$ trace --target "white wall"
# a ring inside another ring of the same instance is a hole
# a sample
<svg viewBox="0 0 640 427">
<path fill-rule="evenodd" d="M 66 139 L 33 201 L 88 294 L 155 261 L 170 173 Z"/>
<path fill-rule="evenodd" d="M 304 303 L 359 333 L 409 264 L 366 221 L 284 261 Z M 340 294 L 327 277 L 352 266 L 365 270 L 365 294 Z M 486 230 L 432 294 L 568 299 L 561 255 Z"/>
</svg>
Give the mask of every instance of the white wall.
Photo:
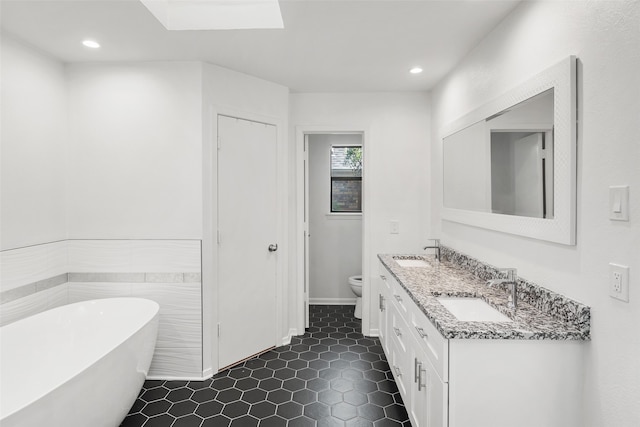
<svg viewBox="0 0 640 427">
<path fill-rule="evenodd" d="M 281 241 L 287 241 L 287 143 L 288 88 L 208 64 L 184 62 L 87 63 L 63 65 L 39 52 L 3 37 L 2 52 L 2 250 L 66 239 L 101 242 L 108 246 L 118 240 L 136 245 L 150 239 L 158 244 L 149 246 L 149 256 L 161 254 L 162 240 L 202 247 L 202 283 L 172 284 L 166 289 L 145 288 L 150 297 L 164 299 L 170 310 L 195 295 L 203 311 L 190 309 L 191 321 L 203 315 L 202 333 L 177 338 L 181 351 L 190 351 L 189 356 L 176 353 L 186 363 L 174 362 L 177 369 L 188 368 L 188 376 L 195 376 L 194 365 L 211 374 L 211 362 L 216 352 L 212 326 L 216 315 L 214 229 L 216 222 L 215 141 L 217 112 L 273 123 L 278 126 L 280 209 L 279 225 Z M 54 296 L 42 291 L 11 302 L 17 319 L 27 306 L 32 313 L 66 301 L 69 286 L 56 286 Z M 283 339 L 289 338 L 288 297 L 285 291 L 287 255 L 286 245 L 281 245 L 278 276 L 280 281 L 279 324 Z M 24 293 L 31 288 L 29 280 L 47 279 L 51 270 L 60 273 L 57 258 L 45 255 L 44 267 L 20 282 L 26 290 L 0 289 Z M 34 257 L 8 251 L 2 254 L 2 270 L 28 267 Z M 138 273 L 165 271 L 168 263 L 137 265 Z M 99 296 L 102 291 L 93 285 L 83 287 L 82 296 Z M 95 267 L 97 272 L 111 271 L 108 257 Z M 107 294 L 116 295 L 125 288 L 120 285 L 108 285 Z M 165 293 L 176 292 L 175 304 L 168 303 Z M 190 343 L 192 336 L 198 336 L 198 348 Z M 127 248 L 113 252 L 126 258 Z M 37 247 L 28 254 L 43 252 Z M 174 347 L 165 345 L 171 355 Z M 170 355 L 167 366 L 174 364 Z"/>
<path fill-rule="evenodd" d="M 592 306 L 592 341 L 585 344 L 586 363 L 583 397 L 584 411 L 583 425 L 603 427 L 640 426 L 640 335 L 634 329 L 640 324 L 639 271 L 640 228 L 638 224 L 640 205 L 634 195 L 640 187 L 640 156 L 638 138 L 640 127 L 640 4 L 636 1 L 592 2 L 524 2 L 467 56 L 433 91 L 432 198 L 432 225 L 446 245 L 497 266 L 518 268 L 519 275 Z M 442 127 L 572 54 L 578 56 L 578 222 L 576 246 L 563 246 L 448 222 L 440 220 L 442 163 L 440 138 Z M 609 261 L 631 266 L 630 303 L 623 303 L 609 297 L 607 283 Z M 631 185 L 631 222 L 613 222 L 608 219 L 608 185 Z"/>
<path fill-rule="evenodd" d="M 201 63 L 169 62 L 141 63 L 127 64 L 69 64 L 67 68 L 69 90 L 70 138 L 68 169 L 69 183 L 68 211 L 69 238 L 116 239 L 178 238 L 197 239 L 202 238 L 202 67 Z"/>
<path fill-rule="evenodd" d="M 71 109 L 70 204 L 69 214 L 70 234 L 71 238 L 108 239 L 202 239 L 203 369 L 207 375 L 216 367 L 217 346 L 212 326 L 217 318 L 217 279 L 215 266 L 217 254 L 213 239 L 217 222 L 216 158 L 217 113 L 277 124 L 281 165 L 280 171 L 281 205 L 286 206 L 286 120 L 288 112 L 288 88 L 209 64 L 182 62 L 138 62 L 111 64 L 73 64 L 68 67 Z M 287 320 L 287 295 L 281 290 L 279 316 Z M 286 210 L 283 206 L 280 226 L 281 236 L 286 236 Z M 280 329 L 285 337 L 289 330 L 288 322 L 280 320 Z M 281 265 L 286 265 L 286 248 L 281 248 Z M 283 288 L 283 275 L 280 270 L 279 277 Z"/>
<path fill-rule="evenodd" d="M 357 134 L 316 134 L 308 137 L 309 164 L 309 220 L 310 224 L 309 257 L 309 288 L 311 303 L 326 304 L 346 304 L 355 302 L 355 297 L 348 283 L 348 276 L 362 274 L 362 216 L 358 214 L 330 214 L 331 190 L 331 179 L 330 168 L 331 146 L 337 144 L 362 144 L 362 136 Z"/>
<path fill-rule="evenodd" d="M 1 41 L 1 132 L 0 203 L 1 230 L 1 250 L 54 241 L 66 238 L 66 177 L 68 132 L 67 127 L 67 90 L 63 64 L 49 56 L 2 34 Z"/>
<path fill-rule="evenodd" d="M 370 258 L 364 261 L 370 270 L 362 273 L 374 276 L 377 271 L 377 253 L 419 252 L 429 236 L 429 196 L 428 192 L 430 159 L 429 147 L 430 111 L 429 95 L 425 93 L 408 92 L 402 93 L 310 94 L 292 94 L 290 98 L 290 123 L 293 129 L 297 127 L 322 127 L 326 130 L 342 130 L 346 128 L 365 131 L 365 179 L 369 185 L 364 196 L 369 197 L 365 223 L 369 225 Z M 300 290 L 295 261 L 297 238 L 292 232 L 289 242 L 292 253 L 289 274 L 289 295 L 296 295 Z M 297 201 L 295 189 L 303 183 L 298 183 L 292 166 L 290 181 L 290 217 L 295 219 Z M 377 307 L 363 307 L 369 314 L 363 314 L 363 320 L 369 319 L 369 325 L 363 325 L 364 330 L 377 329 Z M 300 145 L 293 131 L 290 143 L 290 164 L 295 165 L 296 151 Z M 398 220 L 400 224 L 400 234 L 390 234 L 389 220 Z M 297 325 L 300 311 L 295 309 L 291 323 Z M 370 286 L 365 282 L 363 286 Z"/>
</svg>

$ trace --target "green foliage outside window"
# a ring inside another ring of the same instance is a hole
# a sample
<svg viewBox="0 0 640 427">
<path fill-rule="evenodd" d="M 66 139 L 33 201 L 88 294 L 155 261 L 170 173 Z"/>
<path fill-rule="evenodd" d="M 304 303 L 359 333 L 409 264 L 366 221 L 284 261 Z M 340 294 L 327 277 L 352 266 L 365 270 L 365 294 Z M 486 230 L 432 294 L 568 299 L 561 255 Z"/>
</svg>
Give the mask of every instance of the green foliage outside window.
<svg viewBox="0 0 640 427">
<path fill-rule="evenodd" d="M 348 147 L 346 151 L 345 162 L 352 170 L 355 176 L 360 176 L 362 172 L 363 159 L 362 158 L 362 147 Z"/>
</svg>

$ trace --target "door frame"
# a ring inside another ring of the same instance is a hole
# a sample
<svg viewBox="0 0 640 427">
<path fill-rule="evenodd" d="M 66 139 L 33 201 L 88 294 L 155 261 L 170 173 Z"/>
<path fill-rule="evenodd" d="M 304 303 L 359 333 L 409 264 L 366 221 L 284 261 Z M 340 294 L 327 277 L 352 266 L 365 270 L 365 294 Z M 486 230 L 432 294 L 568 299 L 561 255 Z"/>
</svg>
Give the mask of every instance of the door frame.
<svg viewBox="0 0 640 427">
<path fill-rule="evenodd" d="M 217 336 L 217 325 L 219 320 L 218 305 L 219 292 L 218 285 L 218 247 L 217 243 L 218 209 L 218 179 L 217 166 L 218 158 L 217 143 L 219 115 L 268 124 L 276 126 L 277 138 L 277 204 L 278 210 L 277 221 L 277 234 L 279 243 L 276 271 L 276 335 L 273 339 L 274 346 L 280 346 L 288 340 L 290 335 L 287 316 L 288 310 L 283 304 L 286 294 L 285 289 L 289 255 L 288 244 L 288 187 L 287 183 L 288 177 L 287 130 L 284 119 L 250 112 L 230 107 L 210 105 L 205 115 L 206 120 L 203 124 L 203 160 L 202 167 L 203 185 L 202 192 L 203 196 L 202 267 L 202 351 L 203 370 L 202 378 L 208 378 L 217 372 L 219 344 Z"/>
<path fill-rule="evenodd" d="M 309 125 L 307 126 L 296 126 L 295 131 L 296 165 L 296 254 L 295 258 L 296 268 L 296 327 L 299 333 L 304 333 L 306 320 L 305 315 L 306 307 L 305 290 L 308 286 L 305 271 L 305 251 L 307 227 L 305 220 L 305 193 L 306 189 L 305 170 L 305 136 L 313 134 L 362 134 L 363 160 L 364 164 L 362 180 L 363 189 L 362 220 L 362 268 L 363 282 L 362 311 L 362 334 L 371 336 L 370 313 L 371 290 L 369 273 L 371 252 L 370 188 L 371 164 L 371 150 L 368 144 L 369 130 L 364 126 L 339 126 Z"/>
</svg>

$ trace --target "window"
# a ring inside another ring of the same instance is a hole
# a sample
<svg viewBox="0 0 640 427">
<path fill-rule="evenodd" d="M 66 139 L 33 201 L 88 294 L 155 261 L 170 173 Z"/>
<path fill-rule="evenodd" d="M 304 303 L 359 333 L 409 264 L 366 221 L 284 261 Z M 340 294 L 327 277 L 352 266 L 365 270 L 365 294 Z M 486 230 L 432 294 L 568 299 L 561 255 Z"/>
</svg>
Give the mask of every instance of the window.
<svg viewBox="0 0 640 427">
<path fill-rule="evenodd" d="M 362 152 L 362 146 L 331 146 L 331 213 L 362 213 L 362 169 L 363 165 Z"/>
</svg>

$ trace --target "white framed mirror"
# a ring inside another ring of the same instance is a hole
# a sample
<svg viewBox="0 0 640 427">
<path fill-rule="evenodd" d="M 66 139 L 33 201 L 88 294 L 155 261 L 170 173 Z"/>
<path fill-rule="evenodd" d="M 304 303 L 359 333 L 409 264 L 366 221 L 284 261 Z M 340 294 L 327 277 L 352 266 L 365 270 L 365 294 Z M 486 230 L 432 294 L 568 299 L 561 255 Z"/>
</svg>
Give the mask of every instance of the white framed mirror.
<svg viewBox="0 0 640 427">
<path fill-rule="evenodd" d="M 576 213 L 576 58 L 572 56 L 537 75 L 526 82 L 445 127 L 442 140 L 443 166 L 443 220 L 455 222 L 567 245 L 575 245 Z"/>
</svg>

